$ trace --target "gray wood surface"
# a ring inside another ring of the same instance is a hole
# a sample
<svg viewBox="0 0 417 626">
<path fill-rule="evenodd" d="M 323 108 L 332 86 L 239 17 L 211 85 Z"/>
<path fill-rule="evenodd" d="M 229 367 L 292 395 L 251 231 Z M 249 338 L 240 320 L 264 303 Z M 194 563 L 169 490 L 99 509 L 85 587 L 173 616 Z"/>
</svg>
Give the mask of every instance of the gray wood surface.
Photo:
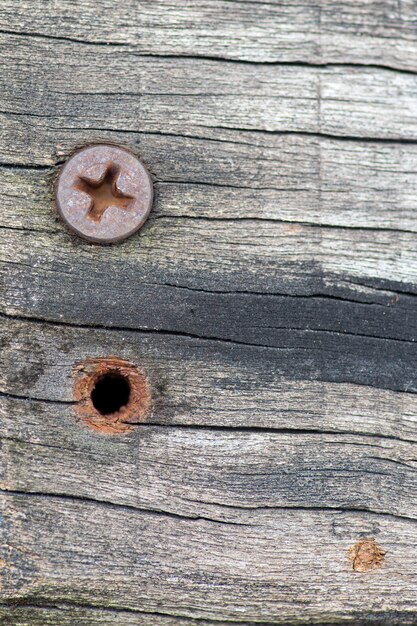
<svg viewBox="0 0 417 626">
<path fill-rule="evenodd" d="M 0 6 L 0 172 L 2 187 L 0 206 L 0 624 L 19 626 L 341 624 L 415 624 L 417 620 L 417 4 L 415 0 L 278 2 L 236 0 L 113 2 L 106 0 L 51 3 L 3 0 Z M 153 213 L 140 233 L 119 246 L 94 247 L 68 234 L 54 212 L 51 189 L 60 167 L 77 146 L 110 140 L 136 151 L 152 172 L 156 195 Z M 116 355 L 138 365 L 150 380 L 153 414 L 125 435 L 109 436 L 91 430 L 77 418 L 73 390 L 73 367 L 85 358 Z M 356 572 L 348 552 L 360 539 L 373 537 L 385 555 L 379 567 Z"/>
</svg>

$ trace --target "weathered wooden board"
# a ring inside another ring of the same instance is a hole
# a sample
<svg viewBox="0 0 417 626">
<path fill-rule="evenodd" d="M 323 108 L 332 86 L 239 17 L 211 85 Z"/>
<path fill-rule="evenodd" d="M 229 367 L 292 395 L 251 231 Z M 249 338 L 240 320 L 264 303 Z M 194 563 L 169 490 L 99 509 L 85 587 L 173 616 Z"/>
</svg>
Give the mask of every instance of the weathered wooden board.
<svg viewBox="0 0 417 626">
<path fill-rule="evenodd" d="M 124 605 L 134 610 L 168 614 L 204 618 L 216 616 L 239 623 L 253 620 L 257 623 L 306 623 L 319 614 L 324 622 L 343 618 L 354 606 L 360 615 L 373 610 L 377 619 L 391 614 L 392 623 L 401 623 L 414 602 L 416 581 L 414 555 L 415 523 L 387 518 L 378 519 L 376 529 L 370 518 L 365 522 L 353 514 L 306 511 L 259 511 L 257 515 L 242 515 L 238 523 L 217 523 L 200 519 L 189 521 L 163 515 L 54 497 L 11 495 L 2 498 L 6 524 L 13 527 L 12 535 L 5 534 L 12 543 L 16 534 L 20 537 L 19 551 L 9 550 L 4 556 L 10 568 L 10 580 L 15 592 L 30 587 L 33 598 L 48 596 L 50 602 L 60 602 L 63 596 L 90 605 Z M 355 534 L 374 532 L 391 553 L 389 574 L 381 568 L 368 582 L 365 594 L 362 578 L 348 573 L 346 566 L 346 550 Z M 308 539 L 308 550 L 300 539 L 300 528 Z M 332 594 L 332 607 L 328 601 L 328 593 Z M 401 541 L 401 554 L 395 547 Z M 109 587 L 113 593 L 109 603 Z"/>
<path fill-rule="evenodd" d="M 35 322 L 3 321 L 0 336 L 2 348 L 1 389 L 9 396 L 67 404 L 73 401 L 72 367 L 84 358 L 115 354 L 143 365 L 152 385 L 155 408 L 151 422 L 163 424 L 287 429 L 292 430 L 367 434 L 416 441 L 417 401 L 415 392 L 391 388 L 403 385 L 407 374 L 412 377 L 412 358 L 409 365 L 404 355 L 394 356 L 406 342 L 392 342 L 391 354 L 378 355 L 390 342 L 383 339 L 374 340 L 375 352 L 371 355 L 370 340 L 353 336 L 351 346 L 342 343 L 343 335 L 336 333 L 328 350 L 318 345 L 307 346 L 308 331 L 300 335 L 298 348 L 245 345 L 230 341 L 188 337 L 168 331 L 151 333 L 135 331 L 81 328 Z M 350 375 L 359 382 L 347 383 L 349 365 Z M 288 341 L 296 333 L 287 332 Z"/>
<path fill-rule="evenodd" d="M 85 141 L 87 132 L 119 131 L 145 131 L 164 134 L 212 136 L 222 129 L 254 131 L 320 133 L 338 136 L 394 139 L 407 141 L 417 139 L 417 123 L 414 110 L 417 94 L 416 75 L 377 67 L 360 68 L 347 66 L 259 65 L 221 60 L 144 57 L 123 49 L 116 53 L 111 48 L 95 49 L 83 48 L 73 42 L 59 42 L 53 47 L 49 41 L 0 34 L 0 49 L 7 52 L 8 62 L 2 77 L 2 106 L 0 118 L 5 143 L 3 161 L 28 164 L 50 162 L 50 152 L 57 157 L 56 131 L 66 147 L 74 147 L 74 142 Z M 22 143 L 31 147 L 30 154 L 22 150 Z"/>
<path fill-rule="evenodd" d="M 417 620 L 417 279 L 417 4 L 415 0 L 286 2 L 222 1 L 78 2 L 3 2 L 0 8 L 1 105 L 0 164 L 2 191 L 0 206 L 0 624 L 14 626 L 228 624 L 414 624 Z M 77 146 L 104 140 L 125 145 L 138 153 L 152 172 L 156 194 L 154 210 L 142 232 L 120 246 L 100 248 L 74 238 L 57 220 L 51 193 L 60 165 Z M 153 414 L 125 435 L 107 436 L 89 429 L 77 416 L 73 388 L 73 368 L 85 358 L 116 355 L 139 365 L 150 380 Z M 363 537 L 373 537 L 385 553 L 381 567 L 361 573 L 353 569 L 347 550 Z"/>
<path fill-rule="evenodd" d="M 417 183 L 417 147 L 414 143 L 403 144 L 384 142 L 343 140 L 287 134 L 237 133 L 228 131 L 223 138 L 166 137 L 144 133 L 124 133 L 121 141 L 139 150 L 154 174 L 156 193 L 154 216 L 185 218 L 280 220 L 334 226 L 416 231 Z M 3 226 L 52 231 L 57 229 L 50 219 L 50 185 L 57 170 L 51 154 L 46 165 L 37 167 L 25 167 L 19 163 L 0 166 L 5 193 L 0 219 Z M 85 131 L 89 140 L 121 140 L 117 132 L 92 133 Z M 62 141 L 61 133 L 56 132 L 56 143 Z M 82 132 L 74 131 L 81 143 Z"/>
<path fill-rule="evenodd" d="M 335 63 L 380 64 L 400 69 L 416 70 L 417 66 L 417 16 L 415 0 L 309 0 L 271 1 L 255 0 L 194 0 L 183 2 L 172 0 L 148 0 L 144 2 L 126 1 L 116 7 L 111 0 L 101 0 L 99 5 L 92 0 L 79 0 L 56 3 L 53 11 L 40 2 L 31 3 L 29 12 L 25 4 L 3 0 L 0 26 L 3 31 L 19 34 L 23 37 L 42 38 L 55 44 L 59 40 L 67 40 L 96 47 L 101 46 L 133 49 L 137 54 L 151 54 L 157 56 L 203 56 L 246 60 L 254 62 L 302 62 L 310 64 Z"/>
<path fill-rule="evenodd" d="M 53 608 L 34 606 L 0 608 L 0 619 L 2 624 L 13 624 L 13 626 L 55 626 L 76 626 L 80 624 L 84 626 L 118 626 L 122 625 L 127 626 L 174 626 L 183 624 L 187 626 L 210 626 L 214 622 L 210 620 L 194 620 L 190 618 L 170 618 L 165 616 L 135 611 L 122 611 L 111 609 L 78 608 L 73 606 L 69 608 L 59 602 L 59 607 Z M 230 622 L 216 621 L 216 626 L 230 624 Z"/>
</svg>

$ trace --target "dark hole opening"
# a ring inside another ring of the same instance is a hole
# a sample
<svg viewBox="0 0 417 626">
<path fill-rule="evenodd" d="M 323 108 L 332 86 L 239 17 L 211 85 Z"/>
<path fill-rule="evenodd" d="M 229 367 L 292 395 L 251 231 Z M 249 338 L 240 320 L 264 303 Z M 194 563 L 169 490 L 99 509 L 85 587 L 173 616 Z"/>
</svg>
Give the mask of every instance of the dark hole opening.
<svg viewBox="0 0 417 626">
<path fill-rule="evenodd" d="M 108 373 L 99 379 L 96 383 L 91 395 L 92 402 L 96 410 L 103 415 L 114 413 L 127 405 L 130 395 L 130 385 L 128 380 L 124 377 L 117 373 Z"/>
</svg>

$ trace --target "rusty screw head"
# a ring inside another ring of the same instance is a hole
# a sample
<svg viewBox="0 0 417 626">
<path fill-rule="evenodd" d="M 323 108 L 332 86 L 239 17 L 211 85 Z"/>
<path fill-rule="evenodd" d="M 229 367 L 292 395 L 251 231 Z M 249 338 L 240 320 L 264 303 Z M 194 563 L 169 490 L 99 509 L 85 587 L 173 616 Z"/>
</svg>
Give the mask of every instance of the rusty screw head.
<svg viewBox="0 0 417 626">
<path fill-rule="evenodd" d="M 153 189 L 151 178 L 146 168 L 137 157 L 127 150 L 113 145 L 97 144 L 81 149 L 72 156 L 63 167 L 57 181 L 55 193 L 58 212 L 66 225 L 75 233 L 91 242 L 106 244 L 120 242 L 135 233 L 144 223 L 152 207 Z"/>
</svg>

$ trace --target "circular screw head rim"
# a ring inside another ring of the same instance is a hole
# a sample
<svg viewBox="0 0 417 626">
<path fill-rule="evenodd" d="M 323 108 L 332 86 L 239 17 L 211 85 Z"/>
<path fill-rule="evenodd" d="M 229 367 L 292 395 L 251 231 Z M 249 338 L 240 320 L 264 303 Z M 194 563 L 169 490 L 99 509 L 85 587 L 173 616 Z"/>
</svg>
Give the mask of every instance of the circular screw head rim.
<svg viewBox="0 0 417 626">
<path fill-rule="evenodd" d="M 56 182 L 55 197 L 58 214 L 69 229 L 81 237 L 93 243 L 109 244 L 119 242 L 129 237 L 139 230 L 146 220 L 152 207 L 153 197 L 153 186 L 149 172 L 140 160 L 129 150 L 112 144 L 93 144 L 76 151 L 63 166 Z"/>
</svg>

